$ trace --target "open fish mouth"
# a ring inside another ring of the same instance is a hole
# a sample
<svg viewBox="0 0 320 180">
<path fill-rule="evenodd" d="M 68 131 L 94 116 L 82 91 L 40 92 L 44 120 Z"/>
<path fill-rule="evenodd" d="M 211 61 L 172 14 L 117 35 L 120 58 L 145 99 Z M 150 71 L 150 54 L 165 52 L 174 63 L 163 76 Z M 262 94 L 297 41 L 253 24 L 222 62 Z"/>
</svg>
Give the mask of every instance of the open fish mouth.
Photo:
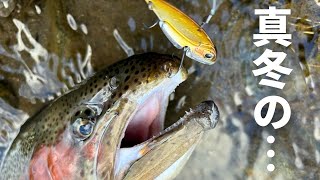
<svg viewBox="0 0 320 180">
<path fill-rule="evenodd" d="M 169 95 L 174 92 L 178 85 L 186 79 L 186 73 L 182 72 L 178 72 L 169 79 L 170 80 L 165 81 L 158 86 L 149 93 L 143 97 L 144 101 L 141 102 L 139 106 L 137 106 L 135 113 L 129 121 L 128 125 L 126 128 L 120 147 L 131 147 L 141 143 L 153 137 L 158 135 L 164 131 L 164 125 L 165 117 L 168 105 Z"/>
<path fill-rule="evenodd" d="M 212 101 L 208 101 L 201 104 L 196 108 L 199 113 L 194 117 L 187 113 L 184 117 L 169 127 L 164 129 L 165 116 L 168 104 L 169 96 L 187 77 L 187 73 L 185 68 L 180 69 L 175 71 L 169 76 L 156 85 L 146 89 L 138 96 L 131 97 L 124 95 L 117 101 L 125 100 L 125 104 L 133 103 L 128 109 L 124 108 L 119 108 L 124 110 L 118 114 L 130 114 L 117 119 L 118 123 L 116 122 L 108 126 L 115 127 L 120 127 L 112 129 L 116 129 L 117 133 L 113 132 L 111 128 L 107 128 L 102 138 L 106 139 L 110 138 L 109 135 L 117 134 L 117 138 L 116 143 L 110 146 L 110 141 L 107 143 L 102 140 L 100 145 L 99 156 L 110 149 L 111 146 L 116 147 L 114 156 L 113 175 L 107 175 L 107 168 L 103 167 L 107 164 L 104 160 L 97 162 L 98 166 L 98 177 L 104 179 L 110 177 L 116 177 L 116 179 L 122 179 L 126 174 L 131 166 L 142 158 L 152 150 L 159 151 L 155 149 L 163 145 L 157 141 L 160 139 L 173 137 L 179 130 L 179 128 L 183 127 L 188 121 L 192 120 L 197 121 L 196 126 L 200 124 L 201 127 L 199 133 L 194 134 L 194 137 L 189 136 L 194 139 L 194 143 L 184 146 L 185 149 L 181 151 L 181 154 L 176 153 L 177 156 L 175 160 L 178 160 L 180 156 L 184 156 L 190 148 L 192 152 L 195 145 L 200 138 L 197 134 L 201 134 L 205 130 L 214 128 L 217 122 L 219 115 L 217 107 Z M 188 141 L 183 138 L 179 138 L 180 142 L 174 142 L 177 144 L 185 145 L 183 141 Z M 179 66 L 179 62 L 175 62 L 175 66 Z M 161 153 L 167 150 L 159 150 Z"/>
<path fill-rule="evenodd" d="M 135 145 L 139 144 L 159 134 L 164 130 L 163 125 L 165 118 L 166 111 L 168 104 L 168 94 L 171 94 L 164 89 L 159 90 L 159 91 L 152 93 L 140 107 L 138 107 L 136 112 L 133 117 L 129 121 L 129 123 L 126 129 L 121 145 L 121 147 L 131 147 Z"/>
<path fill-rule="evenodd" d="M 216 126 L 219 118 L 219 112 L 217 107 L 213 101 L 204 101 L 195 108 L 189 111 L 175 123 L 164 129 L 162 127 L 164 115 L 167 105 L 163 100 L 168 98 L 155 93 L 139 108 L 129 121 L 128 125 L 123 132 L 120 148 L 116 149 L 115 167 L 114 171 L 115 179 L 121 179 L 125 176 L 125 179 L 146 179 L 160 177 L 160 179 L 172 179 L 179 173 L 193 151 L 198 142 L 200 141 L 202 133 L 207 130 L 212 129 Z M 159 168 L 158 172 L 152 172 L 151 177 L 148 173 L 154 169 Z M 154 164 L 151 163 L 156 157 L 159 164 Z M 145 168 L 148 163 L 149 168 Z M 193 124 L 189 123 L 194 120 Z M 160 164 L 163 160 L 163 165 Z M 175 144 L 172 146 L 169 144 Z M 144 175 L 145 173 L 149 175 Z"/>
</svg>

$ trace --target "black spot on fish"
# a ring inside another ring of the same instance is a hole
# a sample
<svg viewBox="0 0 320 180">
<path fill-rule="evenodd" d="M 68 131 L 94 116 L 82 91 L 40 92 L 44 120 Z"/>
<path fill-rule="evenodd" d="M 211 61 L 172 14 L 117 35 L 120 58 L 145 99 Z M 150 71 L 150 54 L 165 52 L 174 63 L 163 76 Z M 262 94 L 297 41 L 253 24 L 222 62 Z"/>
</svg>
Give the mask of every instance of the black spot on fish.
<svg viewBox="0 0 320 180">
<path fill-rule="evenodd" d="M 130 75 L 129 75 L 125 78 L 125 82 L 126 82 L 130 79 Z"/>
<path fill-rule="evenodd" d="M 136 72 L 135 70 L 135 75 L 139 74 L 139 70 L 137 70 Z"/>
<path fill-rule="evenodd" d="M 135 68 L 134 64 L 131 68 L 131 70 L 132 72 Z"/>
<path fill-rule="evenodd" d="M 129 69 L 126 69 L 125 72 L 127 75 L 129 71 Z"/>
<path fill-rule="evenodd" d="M 128 84 L 127 86 L 124 87 L 124 90 L 128 90 L 129 88 Z"/>
<path fill-rule="evenodd" d="M 118 95 L 119 99 L 122 95 L 122 93 L 119 93 Z"/>
<path fill-rule="evenodd" d="M 143 67 L 141 70 L 141 72 L 143 72 L 147 69 Z"/>
</svg>

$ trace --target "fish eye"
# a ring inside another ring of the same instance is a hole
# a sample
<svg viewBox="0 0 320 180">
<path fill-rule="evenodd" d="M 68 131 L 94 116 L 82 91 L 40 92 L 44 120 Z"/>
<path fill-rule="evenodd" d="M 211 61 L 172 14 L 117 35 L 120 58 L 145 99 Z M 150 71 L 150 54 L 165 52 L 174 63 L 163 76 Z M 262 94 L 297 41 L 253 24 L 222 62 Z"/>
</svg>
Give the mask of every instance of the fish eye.
<svg viewBox="0 0 320 180">
<path fill-rule="evenodd" d="M 77 112 L 76 111 L 73 117 L 74 121 L 72 125 L 73 131 L 73 133 L 77 139 L 84 140 L 88 138 L 92 133 L 94 128 L 95 122 L 97 115 L 97 114 L 94 109 L 86 106 L 85 107 L 81 107 Z"/>
<path fill-rule="evenodd" d="M 78 117 L 73 124 L 73 131 L 76 136 L 77 137 L 81 140 L 85 140 L 86 139 L 92 134 L 94 126 L 94 123 L 92 121 Z"/>
<path fill-rule="evenodd" d="M 209 58 L 209 59 L 213 58 L 213 55 L 211 53 L 207 53 L 206 55 L 205 53 L 205 58 Z"/>
<path fill-rule="evenodd" d="M 93 127 L 91 123 L 86 123 L 88 124 L 81 125 L 79 129 L 79 131 L 82 135 L 87 136 L 91 134 L 92 132 Z"/>
</svg>

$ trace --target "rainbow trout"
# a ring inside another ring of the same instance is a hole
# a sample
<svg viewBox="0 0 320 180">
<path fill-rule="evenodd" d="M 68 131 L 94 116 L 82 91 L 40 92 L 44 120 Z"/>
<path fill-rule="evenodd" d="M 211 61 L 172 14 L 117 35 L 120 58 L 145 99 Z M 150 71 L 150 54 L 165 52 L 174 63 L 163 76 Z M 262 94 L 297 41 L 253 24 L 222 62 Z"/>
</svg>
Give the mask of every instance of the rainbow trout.
<svg viewBox="0 0 320 180">
<path fill-rule="evenodd" d="M 136 55 L 119 62 L 96 74 L 70 92 L 54 101 L 36 115 L 25 122 L 21 128 L 19 133 L 9 148 L 0 167 L 0 179 L 83 179 L 135 179 L 139 178 L 148 179 L 169 179 L 174 177 L 184 164 L 205 131 L 216 126 L 219 115 L 217 108 L 212 101 L 203 102 L 167 129 L 163 130 L 164 119 L 170 93 L 182 82 L 188 77 L 185 67 L 179 70 L 180 60 L 170 55 L 163 55 L 155 53 L 145 53 L 147 54 Z"/>
</svg>

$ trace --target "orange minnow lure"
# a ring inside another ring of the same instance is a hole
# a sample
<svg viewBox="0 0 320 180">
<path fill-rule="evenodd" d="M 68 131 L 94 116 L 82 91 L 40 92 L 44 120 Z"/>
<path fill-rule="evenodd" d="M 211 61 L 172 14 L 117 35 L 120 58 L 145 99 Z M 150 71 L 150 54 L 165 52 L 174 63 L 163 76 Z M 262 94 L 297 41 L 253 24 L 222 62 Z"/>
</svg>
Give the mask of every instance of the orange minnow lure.
<svg viewBox="0 0 320 180">
<path fill-rule="evenodd" d="M 173 45 L 179 49 L 183 48 L 185 52 L 188 57 L 202 63 L 211 65 L 216 61 L 217 53 L 216 49 L 213 43 L 209 37 L 203 29 L 193 20 L 181 11 L 173 6 L 167 2 L 163 0 L 145 0 L 151 10 L 156 14 L 159 19 L 159 23 L 160 27 L 166 36 Z"/>
</svg>

